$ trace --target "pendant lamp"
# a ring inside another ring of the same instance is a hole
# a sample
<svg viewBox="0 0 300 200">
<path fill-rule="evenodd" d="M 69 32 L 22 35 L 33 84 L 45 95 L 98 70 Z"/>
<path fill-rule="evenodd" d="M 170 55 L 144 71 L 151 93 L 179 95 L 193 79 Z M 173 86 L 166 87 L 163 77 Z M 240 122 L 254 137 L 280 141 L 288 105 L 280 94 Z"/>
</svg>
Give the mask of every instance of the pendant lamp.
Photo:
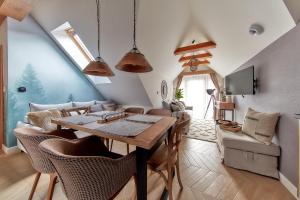
<svg viewBox="0 0 300 200">
<path fill-rule="evenodd" d="M 97 8 L 97 15 L 98 33 L 98 55 L 96 59 L 91 61 L 90 62 L 85 68 L 83 71 L 83 73 L 88 74 L 86 75 L 101 76 L 114 76 L 114 74 L 105 61 L 101 58 L 100 51 L 100 0 L 96 0 Z"/>
<path fill-rule="evenodd" d="M 143 73 L 152 71 L 153 69 L 149 63 L 146 59 L 144 55 L 139 51 L 136 45 L 136 0 L 134 0 L 134 25 L 133 42 L 134 40 L 133 48 L 131 51 L 126 54 L 116 66 L 117 69 L 122 71 L 134 73 Z"/>
</svg>

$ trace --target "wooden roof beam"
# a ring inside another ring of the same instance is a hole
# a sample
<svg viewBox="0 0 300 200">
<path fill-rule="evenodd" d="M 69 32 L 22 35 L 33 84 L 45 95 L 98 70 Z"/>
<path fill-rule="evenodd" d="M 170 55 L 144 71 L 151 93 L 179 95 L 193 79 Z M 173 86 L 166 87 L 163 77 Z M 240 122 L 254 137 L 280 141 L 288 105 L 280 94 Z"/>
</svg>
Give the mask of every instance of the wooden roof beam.
<svg viewBox="0 0 300 200">
<path fill-rule="evenodd" d="M 208 52 L 207 53 L 199 54 L 188 56 L 182 56 L 179 60 L 179 62 L 183 62 L 191 60 L 192 58 L 201 59 L 205 59 L 212 58 L 212 54 Z"/>
<path fill-rule="evenodd" d="M 178 76 L 188 76 L 193 75 L 208 74 L 215 73 L 215 71 L 210 69 L 208 70 L 201 70 L 197 71 L 185 72 L 180 72 L 182 73 Z"/>
<path fill-rule="evenodd" d="M 200 43 L 199 44 L 195 44 L 183 47 L 177 48 L 174 52 L 175 55 L 180 55 L 182 54 L 194 52 L 202 50 L 206 50 L 214 48 L 216 48 L 216 44 L 214 42 L 210 41 L 206 42 Z"/>
<path fill-rule="evenodd" d="M 207 65 L 211 63 L 207 60 L 203 60 L 205 61 L 198 61 L 194 63 L 194 65 L 199 66 L 203 65 Z M 190 63 L 188 62 L 187 62 L 183 64 L 182 67 L 190 67 Z"/>
</svg>

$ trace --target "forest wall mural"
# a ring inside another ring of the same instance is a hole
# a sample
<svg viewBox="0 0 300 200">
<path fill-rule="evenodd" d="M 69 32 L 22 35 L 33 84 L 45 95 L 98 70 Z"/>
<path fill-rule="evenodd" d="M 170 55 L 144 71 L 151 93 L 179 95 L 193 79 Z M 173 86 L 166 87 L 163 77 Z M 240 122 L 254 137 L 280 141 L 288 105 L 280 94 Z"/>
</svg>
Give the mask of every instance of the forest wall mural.
<svg viewBox="0 0 300 200">
<path fill-rule="evenodd" d="M 44 104 L 51 104 L 64 103 L 72 101 L 104 100 L 102 96 L 99 92 L 82 73 L 64 54 L 56 45 L 52 39 L 47 35 L 31 17 L 27 17 L 24 21 L 20 22 L 10 19 L 8 21 L 8 80 L 7 90 L 5 144 L 8 148 L 16 145 L 16 139 L 13 133 L 13 129 L 15 128 L 18 121 L 23 121 L 25 115 L 29 110 L 28 102 Z M 18 87 L 26 87 L 26 92 L 19 92 Z"/>
</svg>

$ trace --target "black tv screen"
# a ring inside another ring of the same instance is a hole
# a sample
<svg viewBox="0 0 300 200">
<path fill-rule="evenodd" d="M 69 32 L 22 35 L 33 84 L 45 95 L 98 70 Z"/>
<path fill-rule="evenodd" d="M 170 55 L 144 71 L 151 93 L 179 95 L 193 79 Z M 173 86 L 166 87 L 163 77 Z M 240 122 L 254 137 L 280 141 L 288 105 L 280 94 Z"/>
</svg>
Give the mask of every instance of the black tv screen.
<svg viewBox="0 0 300 200">
<path fill-rule="evenodd" d="M 251 95 L 255 94 L 254 83 L 254 66 L 252 66 L 245 69 L 238 71 L 227 76 L 225 78 L 226 95 Z"/>
</svg>

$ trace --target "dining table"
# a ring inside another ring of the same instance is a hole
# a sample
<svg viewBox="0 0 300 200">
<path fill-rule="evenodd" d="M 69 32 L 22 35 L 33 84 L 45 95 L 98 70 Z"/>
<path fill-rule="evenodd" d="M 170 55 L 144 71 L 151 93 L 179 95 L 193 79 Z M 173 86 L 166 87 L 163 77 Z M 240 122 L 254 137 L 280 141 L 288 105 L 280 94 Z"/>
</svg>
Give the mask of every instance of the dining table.
<svg viewBox="0 0 300 200">
<path fill-rule="evenodd" d="M 120 120 L 125 120 L 123 119 L 118 119 L 110 121 L 105 123 L 101 123 L 97 120 L 92 120 L 85 124 L 72 123 L 68 122 L 63 118 L 55 118 L 51 120 L 52 123 L 57 125 L 57 129 L 66 128 L 75 130 L 83 132 L 100 137 L 104 139 L 109 139 L 114 140 L 136 146 L 136 168 L 137 172 L 136 176 L 137 186 L 137 200 L 147 200 L 147 161 L 164 140 L 168 138 L 176 121 L 176 118 L 172 117 L 161 116 L 159 120 L 135 136 L 126 136 L 118 134 L 112 134 L 108 132 L 99 129 L 103 124 L 112 126 L 113 125 Z M 162 195 L 161 199 L 165 199 L 168 195 L 167 194 L 167 190 L 165 189 Z"/>
</svg>

